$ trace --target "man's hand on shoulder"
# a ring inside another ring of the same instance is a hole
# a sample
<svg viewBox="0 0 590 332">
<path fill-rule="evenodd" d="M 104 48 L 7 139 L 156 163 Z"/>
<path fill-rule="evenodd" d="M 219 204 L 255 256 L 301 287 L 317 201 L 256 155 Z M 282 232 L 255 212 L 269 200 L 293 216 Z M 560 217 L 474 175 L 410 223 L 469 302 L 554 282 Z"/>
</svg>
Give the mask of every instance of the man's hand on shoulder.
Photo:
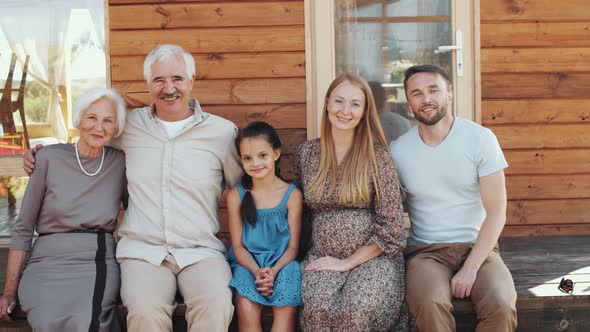
<svg viewBox="0 0 590 332">
<path fill-rule="evenodd" d="M 32 173 L 33 173 L 35 165 L 35 153 L 42 149 L 44 145 L 38 144 L 33 148 L 32 149 L 28 149 L 24 152 L 23 159 L 23 166 L 24 170 L 29 177 Z"/>
<path fill-rule="evenodd" d="M 451 292 L 453 297 L 458 298 L 466 298 L 470 296 L 473 285 L 477 277 L 477 269 L 471 268 L 464 265 L 455 275 L 451 280 Z"/>
</svg>

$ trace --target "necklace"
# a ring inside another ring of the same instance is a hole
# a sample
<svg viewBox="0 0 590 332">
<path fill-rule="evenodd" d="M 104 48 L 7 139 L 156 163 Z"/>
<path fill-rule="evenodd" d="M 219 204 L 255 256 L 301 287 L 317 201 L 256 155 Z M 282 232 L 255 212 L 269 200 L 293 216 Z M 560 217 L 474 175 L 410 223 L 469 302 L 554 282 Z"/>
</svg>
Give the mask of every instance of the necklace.
<svg viewBox="0 0 590 332">
<path fill-rule="evenodd" d="M 101 162 L 98 169 L 93 173 L 88 173 L 83 167 L 80 158 L 77 146 L 77 141 L 75 144 L 75 150 L 78 164 L 83 173 L 87 175 L 88 176 L 94 176 L 98 174 L 102 168 L 104 160 L 105 154 L 105 150 L 103 146 L 102 150 L 102 155 Z"/>
</svg>

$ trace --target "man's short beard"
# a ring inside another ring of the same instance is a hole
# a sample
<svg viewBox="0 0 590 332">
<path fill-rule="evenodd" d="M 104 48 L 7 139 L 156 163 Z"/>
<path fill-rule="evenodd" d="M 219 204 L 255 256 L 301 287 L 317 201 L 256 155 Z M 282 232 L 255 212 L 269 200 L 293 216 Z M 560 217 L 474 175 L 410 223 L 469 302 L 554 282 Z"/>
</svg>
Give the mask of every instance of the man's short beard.
<svg viewBox="0 0 590 332">
<path fill-rule="evenodd" d="M 414 112 L 414 115 L 415 119 L 421 123 L 426 124 L 424 125 L 432 126 L 438 123 L 441 119 L 445 117 L 448 108 L 446 104 L 437 109 L 435 116 L 430 119 L 427 119 L 421 116 L 419 112 Z"/>
</svg>

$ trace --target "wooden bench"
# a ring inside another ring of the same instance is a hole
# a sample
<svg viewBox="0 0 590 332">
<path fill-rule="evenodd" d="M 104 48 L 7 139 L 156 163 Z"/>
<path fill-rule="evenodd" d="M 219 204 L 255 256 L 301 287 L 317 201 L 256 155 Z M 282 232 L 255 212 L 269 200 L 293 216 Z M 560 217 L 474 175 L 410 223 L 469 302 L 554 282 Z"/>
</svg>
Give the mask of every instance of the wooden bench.
<svg viewBox="0 0 590 332">
<path fill-rule="evenodd" d="M 506 264 L 512 273 L 518 295 L 517 305 L 518 317 L 518 331 L 533 331 L 537 332 L 550 331 L 590 331 L 590 235 L 578 236 L 553 236 L 501 238 L 500 243 L 500 252 Z M 473 331 L 476 322 L 476 318 L 471 303 L 467 301 L 455 301 L 455 316 L 457 320 L 457 331 Z M 573 295 L 565 294 L 557 289 L 562 276 L 574 281 L 575 285 Z"/>
<path fill-rule="evenodd" d="M 590 235 L 578 236 L 555 236 L 502 238 L 499 243 L 502 256 L 513 275 L 518 294 L 517 304 L 519 324 L 517 331 L 533 331 L 537 332 L 552 331 L 590 331 Z M 455 300 L 455 316 L 457 320 L 457 331 L 474 331 L 476 319 L 471 302 L 463 300 Z M 0 323 L 0 332 L 17 331 L 31 331 L 23 316 L 23 320 Z M 175 311 L 173 321 L 175 331 L 186 331 L 186 323 L 184 319 L 185 306 L 180 304 Z M 573 295 L 563 293 L 556 288 L 563 276 L 575 282 Z M 0 285 L 4 282 L 7 249 L 0 249 Z M 272 322 L 270 311 L 266 310 L 262 321 L 266 330 Z M 124 328 L 126 310 L 121 304 L 118 308 L 120 321 Z M 237 331 L 235 319 L 229 331 Z"/>
</svg>

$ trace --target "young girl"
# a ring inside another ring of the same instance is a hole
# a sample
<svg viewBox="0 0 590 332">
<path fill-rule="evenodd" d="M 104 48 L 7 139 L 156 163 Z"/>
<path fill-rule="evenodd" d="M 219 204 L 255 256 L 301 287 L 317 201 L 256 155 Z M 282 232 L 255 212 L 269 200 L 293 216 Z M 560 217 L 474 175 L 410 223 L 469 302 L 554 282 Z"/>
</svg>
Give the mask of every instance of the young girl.
<svg viewBox="0 0 590 332">
<path fill-rule="evenodd" d="M 241 183 L 229 193 L 227 200 L 232 247 L 228 253 L 233 276 L 229 286 L 236 290 L 235 301 L 237 308 L 239 331 L 261 331 L 261 313 L 263 305 L 272 306 L 274 317 L 272 331 L 295 331 L 296 307 L 302 304 L 300 292 L 301 275 L 299 262 L 295 261 L 298 251 L 301 224 L 302 194 L 293 184 L 289 184 L 282 180 L 279 173 L 279 160 L 281 152 L 281 143 L 275 129 L 265 122 L 253 122 L 239 132 L 235 142 L 245 172 Z"/>
</svg>

